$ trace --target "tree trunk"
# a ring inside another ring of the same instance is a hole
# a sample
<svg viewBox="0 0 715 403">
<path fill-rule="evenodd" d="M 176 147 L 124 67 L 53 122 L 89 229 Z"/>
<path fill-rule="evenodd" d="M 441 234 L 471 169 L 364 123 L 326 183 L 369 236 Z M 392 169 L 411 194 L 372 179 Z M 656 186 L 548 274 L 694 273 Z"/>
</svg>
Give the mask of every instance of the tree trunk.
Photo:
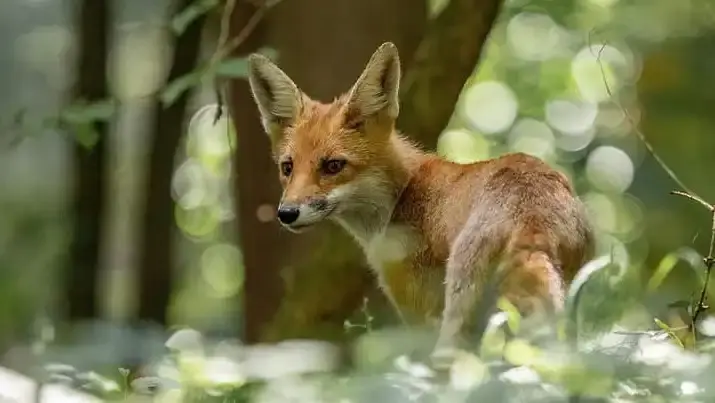
<svg viewBox="0 0 715 403">
<path fill-rule="evenodd" d="M 440 132 L 445 128 L 453 113 L 455 105 L 467 79 L 471 76 L 477 65 L 491 31 L 502 7 L 503 0 L 450 0 L 449 5 L 431 23 L 417 51 L 410 70 L 402 82 L 401 91 L 401 108 L 397 126 L 406 133 L 429 149 L 434 149 Z"/>
<path fill-rule="evenodd" d="M 279 232 L 272 223 L 264 223 L 258 213 L 260 207 L 274 202 L 275 196 L 279 191 L 279 183 L 269 180 L 274 172 L 272 161 L 255 150 L 268 150 L 267 136 L 263 135 L 261 125 L 250 92 L 247 80 L 231 80 L 229 92 L 232 118 L 235 123 L 237 136 L 237 148 L 235 162 L 234 188 L 239 189 L 237 197 L 236 212 L 246 274 L 243 290 L 244 302 L 243 310 L 245 339 L 256 342 L 257 334 L 252 330 L 259 327 L 264 318 L 271 316 L 280 300 L 282 292 L 279 274 L 275 268 L 281 266 L 281 245 L 285 244 L 284 234 Z M 238 1 L 234 9 L 231 24 L 231 37 L 237 37 L 258 10 L 253 3 Z M 236 49 L 236 54 L 244 55 L 255 51 L 264 44 L 265 22 L 261 20 L 244 42 Z"/>
<path fill-rule="evenodd" d="M 453 0 L 428 30 L 430 36 L 422 40 L 428 21 L 426 3 L 412 0 L 336 0 L 329 2 L 318 0 L 284 1 L 270 11 L 264 34 L 267 45 L 277 48 L 280 66 L 308 95 L 327 102 L 347 90 L 357 78 L 371 54 L 382 42 L 391 41 L 397 45 L 409 85 L 406 93 L 426 98 L 427 103 L 449 103 L 449 113 L 432 113 L 423 117 L 408 108 L 405 124 L 423 133 L 418 138 L 431 147 L 447 122 L 464 82 L 476 65 L 483 42 L 496 14 L 499 0 L 481 1 L 487 12 L 476 15 L 459 15 L 470 10 L 462 0 Z M 375 289 L 373 276 L 365 266 L 363 254 L 343 230 L 334 225 L 326 224 L 300 236 L 290 235 L 280 230 L 274 219 L 260 220 L 257 214 L 259 206 L 266 206 L 265 211 L 274 211 L 280 195 L 275 165 L 270 159 L 268 140 L 259 123 L 256 109 L 244 80 L 236 80 L 231 88 L 232 112 L 237 129 L 239 144 L 236 161 L 240 227 L 246 274 L 246 341 L 275 341 L 288 338 L 313 338 L 339 340 L 345 337 L 344 322 L 361 304 L 368 292 L 383 298 Z M 455 78 L 447 77 L 450 83 L 443 83 L 446 64 L 429 58 L 447 58 L 453 65 Z M 451 24 L 479 24 L 485 31 L 480 37 L 478 29 L 458 28 Z M 476 37 L 464 39 L 464 47 L 475 46 L 477 51 L 454 45 L 471 32 Z M 413 72 L 413 56 L 422 39 L 420 49 Z M 424 117 L 435 120 L 422 122 Z M 410 79 L 415 73 L 418 80 Z M 240 19 L 237 13 L 234 24 Z"/>
<path fill-rule="evenodd" d="M 139 243 L 139 319 L 155 322 L 162 325 L 166 324 L 166 315 L 171 293 L 174 249 L 172 239 L 175 234 L 174 210 L 175 204 L 171 196 L 171 185 L 174 168 L 175 155 L 183 130 L 188 99 L 191 93 L 187 90 L 168 107 L 163 107 L 158 99 L 154 105 L 153 136 L 151 141 L 148 177 L 145 186 L 145 200 L 142 227 Z M 171 65 L 167 80 L 170 82 L 192 71 L 196 66 L 202 35 L 202 29 L 206 15 L 195 19 L 175 41 Z M 180 11 L 192 4 L 194 0 L 179 0 L 175 11 Z"/>
<path fill-rule="evenodd" d="M 73 158 L 75 179 L 72 211 L 73 217 L 73 237 L 70 249 L 65 288 L 67 303 L 67 313 L 70 321 L 77 321 L 95 318 L 99 314 L 96 294 L 98 274 L 100 266 L 100 250 L 102 243 L 102 222 L 105 203 L 105 159 L 108 143 L 108 124 L 104 121 L 92 123 L 92 129 L 98 137 L 96 144 L 88 149 L 77 141 L 73 146 Z M 109 42 L 110 5 L 107 0 L 83 0 L 79 5 L 77 21 L 78 25 L 79 47 L 77 77 L 73 95 L 74 101 L 89 103 L 105 99 L 108 95 L 107 76 L 107 61 Z"/>
</svg>

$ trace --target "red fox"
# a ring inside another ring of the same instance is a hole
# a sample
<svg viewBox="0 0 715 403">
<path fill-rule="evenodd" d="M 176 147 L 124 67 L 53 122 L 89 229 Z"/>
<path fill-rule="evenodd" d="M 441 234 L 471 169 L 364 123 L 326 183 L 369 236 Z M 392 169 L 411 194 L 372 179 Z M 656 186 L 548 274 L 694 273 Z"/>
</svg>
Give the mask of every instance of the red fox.
<svg viewBox="0 0 715 403">
<path fill-rule="evenodd" d="M 279 224 L 297 234 L 327 219 L 338 223 L 358 241 L 384 292 L 407 324 L 432 324 L 439 327 L 438 347 L 456 347 L 475 320 L 480 299 L 490 281 L 493 266 L 503 267 L 496 292 L 514 304 L 524 314 L 563 309 L 566 285 L 593 254 L 593 236 L 586 212 L 566 177 L 537 158 L 519 152 L 471 164 L 458 164 L 422 150 L 397 131 L 395 125 L 399 110 L 398 93 L 401 71 L 396 45 L 386 42 L 377 49 L 352 88 L 329 104 L 310 99 L 275 63 L 257 53 L 249 56 L 249 82 L 264 128 L 271 140 L 273 157 L 278 165 L 283 192 L 276 214 Z"/>
</svg>

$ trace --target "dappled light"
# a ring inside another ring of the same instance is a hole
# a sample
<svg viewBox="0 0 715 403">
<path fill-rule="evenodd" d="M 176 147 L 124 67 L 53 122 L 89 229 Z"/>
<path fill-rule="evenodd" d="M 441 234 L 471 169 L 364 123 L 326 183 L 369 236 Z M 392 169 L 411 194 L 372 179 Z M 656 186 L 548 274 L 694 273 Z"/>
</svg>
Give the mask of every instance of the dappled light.
<svg viewBox="0 0 715 403">
<path fill-rule="evenodd" d="M 715 402 L 715 314 L 710 306 L 715 289 L 710 273 L 715 264 L 715 157 L 715 45 L 715 3 L 710 0 L 433 0 L 325 1 L 317 0 L 166 0 L 151 2 L 112 0 L 3 0 L 0 4 L 0 290 L 0 403 L 137 401 L 158 402 L 592 402 Z M 395 129 L 423 149 L 458 164 L 485 163 L 470 172 L 423 157 L 398 140 L 384 142 L 395 117 Z M 526 296 L 545 286 L 559 312 L 545 318 Z M 492 296 L 487 282 L 489 264 L 520 287 Z M 453 324 L 473 333 L 440 350 Z M 514 152 L 539 158 L 554 170 L 537 174 L 534 162 Z M 475 312 L 491 302 L 492 310 L 450 319 L 445 312 Z M 350 90 L 337 107 L 315 106 L 307 97 L 327 104 Z M 491 159 L 510 154 L 504 165 L 489 165 Z M 565 188 L 570 187 L 580 204 L 570 204 Z"/>
</svg>

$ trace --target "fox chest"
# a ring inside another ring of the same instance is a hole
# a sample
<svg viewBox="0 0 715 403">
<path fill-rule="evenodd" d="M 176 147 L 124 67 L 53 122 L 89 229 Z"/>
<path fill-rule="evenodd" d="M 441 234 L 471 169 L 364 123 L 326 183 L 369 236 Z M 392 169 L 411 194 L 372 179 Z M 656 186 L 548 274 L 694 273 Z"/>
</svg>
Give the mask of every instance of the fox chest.
<svg viewBox="0 0 715 403">
<path fill-rule="evenodd" d="M 431 321 L 440 317 L 443 305 L 444 285 L 444 269 L 442 264 L 435 264 L 424 244 L 413 230 L 408 227 L 397 225 L 391 225 L 384 231 L 372 238 L 365 248 L 365 252 L 368 263 L 376 273 L 380 286 L 400 313 L 403 319 L 409 322 L 417 323 Z"/>
</svg>

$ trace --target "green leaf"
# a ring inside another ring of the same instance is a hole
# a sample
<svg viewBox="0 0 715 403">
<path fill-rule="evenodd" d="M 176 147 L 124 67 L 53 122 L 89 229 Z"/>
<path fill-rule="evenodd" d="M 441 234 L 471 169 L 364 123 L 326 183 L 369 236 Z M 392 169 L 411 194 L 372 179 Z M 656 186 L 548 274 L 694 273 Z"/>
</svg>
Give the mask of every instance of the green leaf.
<svg viewBox="0 0 715 403">
<path fill-rule="evenodd" d="M 93 125 L 98 122 L 105 122 L 109 120 L 113 117 L 116 110 L 115 100 L 109 99 L 90 103 L 80 100 L 66 107 L 61 110 L 57 119 L 48 120 L 43 123 L 43 125 L 59 124 L 71 128 L 73 134 L 76 141 L 89 150 L 96 144 L 99 138 L 99 134 Z"/>
<path fill-rule="evenodd" d="M 198 68 L 193 71 L 171 81 L 161 92 L 160 97 L 163 106 L 167 107 L 171 105 L 186 91 L 200 84 L 203 79 L 211 79 L 217 75 L 227 77 L 236 78 L 245 77 L 247 74 L 247 61 L 245 57 L 227 59 L 213 66 L 207 65 Z M 277 51 L 268 47 L 264 47 L 257 51 L 274 60 L 277 58 Z"/>
<path fill-rule="evenodd" d="M 577 308 L 577 300 L 580 293 L 588 281 L 599 272 L 614 264 L 612 261 L 611 256 L 603 256 L 590 261 L 583 266 L 576 275 L 571 284 L 568 290 L 567 297 L 567 304 L 570 308 L 569 311 Z"/>
<path fill-rule="evenodd" d="M 677 343 L 681 348 L 685 348 L 685 346 L 681 339 L 676 335 L 674 331 L 671 327 L 661 320 L 657 318 L 654 318 L 654 322 L 663 330 L 670 336 L 670 338 L 677 342 Z"/>
<path fill-rule="evenodd" d="M 99 139 L 99 136 L 92 123 L 78 123 L 74 124 L 70 124 L 73 130 L 75 140 L 86 149 L 90 149 L 95 146 Z"/>
<path fill-rule="evenodd" d="M 657 318 L 654 318 L 654 322 L 663 330 L 670 332 L 671 330 L 670 326 L 661 320 Z"/>
<path fill-rule="evenodd" d="M 579 309 L 579 305 L 581 294 L 587 283 L 599 273 L 615 264 L 612 259 L 612 256 L 602 256 L 588 262 L 581 268 L 572 281 L 567 293 L 566 304 L 566 308 L 567 320 L 565 329 L 567 337 L 575 339 L 580 332 L 579 325 L 580 322 L 578 317 Z"/>
<path fill-rule="evenodd" d="M 219 4 L 219 0 L 196 0 L 195 2 L 185 8 L 172 18 L 171 25 L 172 31 L 177 35 L 181 35 L 192 22 L 215 7 Z"/>
<path fill-rule="evenodd" d="M 107 121 L 113 117 L 116 109 L 115 101 L 111 100 L 103 100 L 87 104 L 83 101 L 78 101 L 64 108 L 60 114 L 60 119 L 65 122 L 74 124 L 79 123 L 91 123 L 99 121 Z"/>
<path fill-rule="evenodd" d="M 520 324 L 521 316 L 517 308 L 508 300 L 506 298 L 500 297 L 497 302 L 497 308 L 503 311 L 507 314 L 507 323 L 510 329 L 514 333 L 518 333 Z"/>
<path fill-rule="evenodd" d="M 698 253 L 690 248 L 682 248 L 665 256 L 660 262 L 657 268 L 649 280 L 646 288 L 648 292 L 653 292 L 660 286 L 668 275 L 677 264 L 681 260 L 686 262 L 695 271 L 698 278 L 702 279 L 702 262 Z"/>
<path fill-rule="evenodd" d="M 173 104 L 183 93 L 201 82 L 203 75 L 203 71 L 199 70 L 196 70 L 178 78 L 169 83 L 162 91 L 160 97 L 163 106 L 167 107 Z"/>
<path fill-rule="evenodd" d="M 218 65 L 215 70 L 216 75 L 224 77 L 238 78 L 242 78 L 248 76 L 248 72 L 247 57 L 238 57 L 236 58 L 232 58 L 226 59 L 220 63 Z"/>
<path fill-rule="evenodd" d="M 242 78 L 248 75 L 247 57 L 237 57 L 223 60 L 215 67 L 215 74 L 222 77 L 237 78 Z M 277 51 L 274 49 L 265 47 L 258 50 L 258 53 L 262 54 L 275 62 L 277 57 Z"/>
</svg>

